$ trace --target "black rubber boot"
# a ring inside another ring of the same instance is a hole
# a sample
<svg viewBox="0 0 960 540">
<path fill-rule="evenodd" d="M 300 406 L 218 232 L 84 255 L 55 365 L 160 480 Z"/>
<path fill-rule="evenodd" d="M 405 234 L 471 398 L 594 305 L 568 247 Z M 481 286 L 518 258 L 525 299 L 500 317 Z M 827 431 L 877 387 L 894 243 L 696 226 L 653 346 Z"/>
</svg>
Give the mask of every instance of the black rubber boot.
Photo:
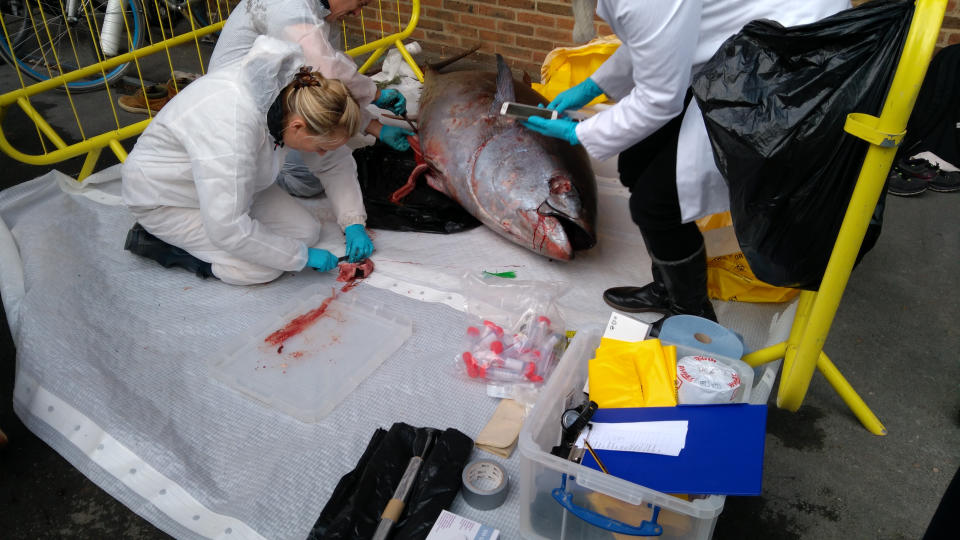
<svg viewBox="0 0 960 540">
<path fill-rule="evenodd" d="M 654 264 L 659 267 L 663 281 L 670 298 L 669 315 L 689 314 L 717 322 L 717 317 L 707 294 L 707 263 L 704 245 L 702 245 L 695 253 L 684 259 L 677 261 L 663 261 L 654 259 Z"/>
<path fill-rule="evenodd" d="M 629 313 L 651 312 L 670 313 L 670 298 L 659 269 L 656 264 L 651 264 L 653 278 L 653 282 L 641 287 L 628 286 L 611 288 L 604 291 L 603 296 L 605 303 L 614 308 Z"/>
<path fill-rule="evenodd" d="M 169 268 L 174 266 L 184 268 L 194 273 L 201 278 L 213 277 L 212 264 L 199 259 L 182 249 L 169 244 L 163 241 L 146 231 L 139 223 L 135 223 L 128 233 L 124 246 L 125 249 L 135 254 L 154 260 L 164 267 Z"/>
</svg>

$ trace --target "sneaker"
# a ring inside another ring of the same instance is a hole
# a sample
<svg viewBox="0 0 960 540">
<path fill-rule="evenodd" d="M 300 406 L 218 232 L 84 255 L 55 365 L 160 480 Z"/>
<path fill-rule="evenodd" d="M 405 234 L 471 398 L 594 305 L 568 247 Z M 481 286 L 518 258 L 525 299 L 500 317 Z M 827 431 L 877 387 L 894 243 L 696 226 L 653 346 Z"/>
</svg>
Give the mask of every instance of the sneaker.
<svg viewBox="0 0 960 540">
<path fill-rule="evenodd" d="M 922 158 L 901 158 L 895 163 L 895 168 L 905 176 L 910 176 L 925 179 L 930 179 L 937 175 L 939 167 Z"/>
<path fill-rule="evenodd" d="M 892 168 L 887 179 L 887 192 L 892 195 L 901 196 L 914 196 L 922 194 L 927 188 L 928 180 L 912 176 L 905 175 Z"/>
<path fill-rule="evenodd" d="M 155 114 L 181 90 L 196 78 L 193 74 L 175 71 L 176 77 L 171 79 L 164 85 L 152 85 L 146 88 L 146 100 L 143 89 L 138 89 L 134 95 L 121 96 L 118 100 L 118 105 L 127 112 L 146 114 Z"/>
<path fill-rule="evenodd" d="M 947 171 L 939 170 L 936 176 L 935 176 L 929 180 L 927 186 L 931 191 L 940 192 L 951 192 L 960 191 L 960 171 Z"/>
<path fill-rule="evenodd" d="M 132 95 L 123 95 L 118 98 L 118 105 L 124 110 L 131 113 L 152 114 L 156 114 L 169 100 L 172 97 L 166 85 L 151 85 L 146 88 L 146 96 L 143 88 L 139 89 Z"/>
</svg>

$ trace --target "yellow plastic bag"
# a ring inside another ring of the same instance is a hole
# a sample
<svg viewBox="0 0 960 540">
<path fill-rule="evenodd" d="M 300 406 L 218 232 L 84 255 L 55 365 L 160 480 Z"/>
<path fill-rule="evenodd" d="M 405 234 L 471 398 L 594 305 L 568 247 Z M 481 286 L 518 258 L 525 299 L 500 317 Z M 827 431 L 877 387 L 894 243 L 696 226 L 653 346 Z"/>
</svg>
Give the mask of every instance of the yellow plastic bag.
<svg viewBox="0 0 960 540">
<path fill-rule="evenodd" d="M 668 359 L 669 355 L 658 339 L 650 339 L 636 343 L 635 361 L 644 393 L 644 406 L 651 407 L 668 407 L 677 405 L 676 392 L 676 352 L 675 347 L 667 347 L 673 349 L 673 361 L 672 368 Z"/>
<path fill-rule="evenodd" d="M 546 57 L 541 68 L 541 83 L 534 83 L 530 86 L 549 100 L 553 100 L 559 93 L 576 85 L 588 78 L 620 45 L 620 40 L 613 35 L 596 38 L 581 46 L 575 47 L 564 47 L 553 49 Z M 588 106 L 609 100 L 604 94 L 590 102 Z"/>
<path fill-rule="evenodd" d="M 655 339 L 632 343 L 602 337 L 600 346 L 595 353 L 595 358 L 589 361 L 588 368 L 590 398 L 602 408 L 612 408 L 654 406 L 673 406 L 677 405 L 676 392 L 676 351 L 674 346 L 663 347 L 661 342 Z"/>
<path fill-rule="evenodd" d="M 727 301 L 766 303 L 787 302 L 799 294 L 800 290 L 773 286 L 758 279 L 751 270 L 743 253 L 739 252 L 709 258 L 707 266 L 708 295 L 712 298 Z M 699 229 L 705 231 L 727 227 L 732 227 L 732 219 L 729 211 L 704 217 L 696 221 Z"/>
<path fill-rule="evenodd" d="M 640 377 L 637 372 L 632 353 L 632 343 L 602 337 L 600 346 L 595 352 L 595 358 L 589 361 L 588 368 L 588 378 L 590 386 L 590 399 L 596 402 L 600 408 L 613 408 L 640 407 L 644 404 Z"/>
<path fill-rule="evenodd" d="M 620 408 L 639 407 L 643 406 L 643 394 L 636 368 L 632 359 L 624 357 L 590 359 L 588 366 L 588 375 L 590 383 L 589 395 L 591 400 L 597 403 L 600 408 Z"/>
</svg>

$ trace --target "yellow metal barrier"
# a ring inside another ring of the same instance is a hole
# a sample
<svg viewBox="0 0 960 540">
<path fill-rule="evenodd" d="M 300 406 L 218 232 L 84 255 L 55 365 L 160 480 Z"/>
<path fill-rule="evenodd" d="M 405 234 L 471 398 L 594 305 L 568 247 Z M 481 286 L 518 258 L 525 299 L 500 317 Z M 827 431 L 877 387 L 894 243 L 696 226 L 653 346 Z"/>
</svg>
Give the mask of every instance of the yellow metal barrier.
<svg viewBox="0 0 960 540">
<path fill-rule="evenodd" d="M 99 40 L 93 38 L 90 48 L 96 56 L 89 65 L 81 66 L 81 50 L 74 38 L 84 31 L 90 36 L 102 36 L 107 31 L 103 7 L 113 5 L 141 7 L 141 0 L 13 0 L 9 3 L 15 8 L 0 9 L 0 26 L 3 30 L 1 47 L 10 57 L 8 63 L 16 72 L 21 88 L 0 95 L 0 150 L 16 160 L 33 165 L 51 165 L 82 155 L 86 156 L 78 181 L 92 173 L 103 149 L 108 147 L 122 162 L 127 155 L 120 141 L 139 135 L 147 126 L 155 111 L 149 110 L 147 119 L 123 125 L 116 111 L 116 100 L 109 85 L 102 82 L 112 79 L 128 63 L 127 73 L 136 73 L 141 94 L 146 96 L 148 84 L 144 80 L 141 59 L 164 52 L 172 80 L 177 85 L 170 49 L 193 41 L 202 73 L 205 68 L 200 39 L 219 31 L 236 0 L 142 0 L 143 12 L 133 13 L 128 8 L 120 12 L 126 45 L 123 52 L 109 58 Z M 420 1 L 412 0 L 407 25 L 398 32 L 387 35 L 384 31 L 384 14 L 379 1 L 376 19 L 380 21 L 380 37 L 368 43 L 366 27 L 361 17 L 360 29 L 364 43 L 345 52 L 352 56 L 369 55 L 358 70 L 364 73 L 390 46 L 395 46 L 422 81 L 422 73 L 402 41 L 412 34 L 419 19 Z M 95 135 L 85 133 L 73 95 L 95 84 L 105 88 L 116 128 Z M 30 102 L 31 97 L 54 89 L 62 90 L 73 111 L 80 140 L 69 144 Z M 17 150 L 2 128 L 9 107 L 18 106 L 35 125 L 43 153 L 30 154 Z M 24 35 L 33 40 L 35 57 L 28 62 L 19 56 L 23 48 L 15 43 Z M 65 31 L 58 39 L 50 28 L 67 28 L 68 13 L 72 8 L 79 31 Z M 173 11 L 179 11 L 189 23 L 189 30 L 176 36 Z M 201 27 L 199 9 L 206 11 L 208 19 L 221 21 Z M 47 79 L 27 86 L 27 77 Z M 397 30 L 401 24 L 399 3 L 397 3 Z M 148 17 L 160 23 L 158 28 L 151 28 Z M 139 45 L 144 36 L 149 44 Z M 138 36 L 137 27 L 147 35 Z M 20 29 L 11 27 L 15 21 Z"/>
<path fill-rule="evenodd" d="M 870 220 L 882 190 L 934 51 L 948 0 L 918 0 L 906 41 L 888 94 L 879 117 L 858 113 L 849 114 L 844 130 L 870 144 L 823 279 L 817 292 L 803 291 L 788 341 L 751 353 L 743 359 L 754 367 L 783 357 L 784 361 L 777 401 L 777 406 L 793 411 L 799 410 L 815 370 L 819 370 L 861 422 L 872 434 L 885 435 L 887 430 L 823 351 L 824 345 Z"/>
</svg>

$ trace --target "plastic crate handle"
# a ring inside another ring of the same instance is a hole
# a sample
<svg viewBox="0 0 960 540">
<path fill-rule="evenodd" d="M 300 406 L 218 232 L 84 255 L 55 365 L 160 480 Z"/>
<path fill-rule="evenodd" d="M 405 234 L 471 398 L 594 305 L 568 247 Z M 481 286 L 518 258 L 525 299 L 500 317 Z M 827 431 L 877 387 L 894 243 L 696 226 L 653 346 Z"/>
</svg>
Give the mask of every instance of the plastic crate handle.
<svg viewBox="0 0 960 540">
<path fill-rule="evenodd" d="M 663 531 L 662 526 L 656 523 L 661 507 L 648 504 L 653 510 L 651 521 L 643 521 L 640 526 L 633 526 L 576 505 L 572 502 L 573 494 L 565 491 L 567 475 L 563 473 L 561 486 L 552 490 L 550 495 L 565 509 L 584 521 L 602 529 L 616 533 L 634 536 L 660 536 Z"/>
</svg>

